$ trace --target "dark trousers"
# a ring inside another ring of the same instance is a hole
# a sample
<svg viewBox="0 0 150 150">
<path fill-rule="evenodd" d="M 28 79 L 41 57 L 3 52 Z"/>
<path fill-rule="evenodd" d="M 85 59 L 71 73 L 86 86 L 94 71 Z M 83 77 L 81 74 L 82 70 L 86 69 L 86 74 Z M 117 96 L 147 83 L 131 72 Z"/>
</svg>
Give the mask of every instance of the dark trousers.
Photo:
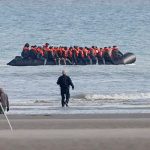
<svg viewBox="0 0 150 150">
<path fill-rule="evenodd" d="M 1 105 L 0 108 L 0 114 L 4 114 L 4 111 L 3 113 L 3 109 L 5 111 L 6 110 L 6 106 L 5 108 L 4 106 L 2 111 Z"/>
<path fill-rule="evenodd" d="M 64 89 L 61 88 L 61 99 L 62 97 L 61 102 L 63 108 L 65 104 L 68 105 L 69 100 L 70 96 L 69 89 L 70 88 Z"/>
</svg>

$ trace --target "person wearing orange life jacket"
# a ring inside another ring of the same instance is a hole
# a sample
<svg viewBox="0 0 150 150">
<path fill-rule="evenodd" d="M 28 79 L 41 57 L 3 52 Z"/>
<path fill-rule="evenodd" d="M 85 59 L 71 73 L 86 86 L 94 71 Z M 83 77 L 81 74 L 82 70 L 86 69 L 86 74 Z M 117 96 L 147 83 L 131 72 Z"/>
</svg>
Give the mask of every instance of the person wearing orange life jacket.
<svg viewBox="0 0 150 150">
<path fill-rule="evenodd" d="M 65 60 L 67 57 L 67 47 L 64 47 L 62 50 L 62 56 Z"/>
<path fill-rule="evenodd" d="M 70 47 L 67 52 L 67 59 L 69 59 L 72 64 L 72 47 Z"/>
<path fill-rule="evenodd" d="M 86 50 L 88 64 L 92 64 L 92 60 L 90 56 L 91 51 L 90 48 L 86 47 L 87 52 Z"/>
<path fill-rule="evenodd" d="M 117 60 L 123 57 L 123 54 L 119 51 L 118 47 L 114 45 L 112 49 L 112 57 Z"/>
<path fill-rule="evenodd" d="M 104 49 L 100 48 L 98 50 L 98 54 L 97 52 L 96 56 L 98 60 L 98 64 L 105 64 L 105 62 L 103 58 L 103 50 Z"/>
<path fill-rule="evenodd" d="M 112 49 L 110 45 L 108 48 L 108 53 L 111 58 L 112 58 Z"/>
<path fill-rule="evenodd" d="M 29 51 L 30 50 L 29 47 L 30 47 L 29 43 L 26 43 L 23 48 L 23 51 Z"/>
<path fill-rule="evenodd" d="M 59 47 L 55 47 L 54 46 L 53 51 L 54 53 L 55 51 L 54 56 L 58 65 L 60 64 L 60 60 L 62 59 L 62 47 L 61 46 Z"/>
<path fill-rule="evenodd" d="M 94 56 L 96 56 L 98 54 L 99 50 L 100 49 L 96 48 L 94 50 Z"/>
<path fill-rule="evenodd" d="M 64 62 L 62 63 L 66 65 L 67 53 L 67 47 L 64 47 L 60 50 L 62 50 L 62 56 L 61 60 Z"/>
<path fill-rule="evenodd" d="M 89 48 L 85 47 L 83 49 L 84 60 L 86 65 L 90 64 L 90 60 L 88 54 L 88 49 Z"/>
<path fill-rule="evenodd" d="M 49 48 L 49 43 L 45 43 L 45 45 L 43 45 L 43 48 L 44 58 L 48 59 L 48 53 L 50 49 Z"/>
<path fill-rule="evenodd" d="M 105 60 L 107 59 L 108 55 L 108 49 L 109 48 L 105 47 L 103 49 L 103 56 Z"/>
<path fill-rule="evenodd" d="M 45 51 L 49 51 L 49 43 L 45 43 L 43 46 L 43 50 Z"/>
<path fill-rule="evenodd" d="M 103 52 L 104 50 L 103 56 L 105 60 L 105 63 L 109 64 L 113 64 L 113 62 L 111 56 L 111 47 L 104 47 Z"/>
<path fill-rule="evenodd" d="M 84 56 L 83 48 L 81 47 L 79 47 L 79 51 L 77 59 L 79 64 L 86 64 L 86 62 Z"/>
<path fill-rule="evenodd" d="M 37 59 L 44 60 L 44 54 L 43 50 L 41 46 L 38 46 L 37 49 Z"/>
<path fill-rule="evenodd" d="M 31 46 L 30 53 L 31 60 L 32 59 L 37 59 L 37 49 L 36 51 L 37 47 L 36 45 L 33 46 Z"/>
<path fill-rule="evenodd" d="M 100 48 L 96 47 L 94 49 L 94 56 L 96 60 L 96 64 L 98 64 L 98 60 L 97 55 L 99 51 L 99 49 Z"/>
<path fill-rule="evenodd" d="M 108 52 L 108 48 L 106 47 L 104 47 L 103 50 L 104 53 L 107 53 Z"/>
<path fill-rule="evenodd" d="M 113 47 L 112 49 L 110 45 L 108 48 L 108 53 L 111 60 L 112 64 L 116 64 L 114 59 L 113 52 Z M 117 50 L 117 49 L 116 48 L 116 50 Z"/>
<path fill-rule="evenodd" d="M 77 65 L 78 64 L 77 60 L 77 56 L 78 56 L 76 47 L 74 46 L 72 49 L 72 60 L 73 64 Z"/>
<path fill-rule="evenodd" d="M 112 48 L 113 51 L 118 51 L 119 50 L 117 46 L 114 45 Z"/>
<path fill-rule="evenodd" d="M 65 60 L 64 59 L 65 63 L 66 64 L 70 64 L 71 66 L 72 62 L 72 53 L 70 49 L 71 48 L 65 47 L 64 46 L 65 51 L 63 55 L 65 56 L 63 56 Z"/>
<path fill-rule="evenodd" d="M 102 63 L 105 64 L 106 63 L 105 60 L 105 53 L 107 52 L 106 49 L 102 48 L 100 48 L 100 53 L 102 54 L 100 54 L 102 58 Z"/>
<path fill-rule="evenodd" d="M 54 58 L 57 65 L 58 64 L 59 66 L 60 62 L 60 56 L 58 55 L 61 55 L 60 48 L 61 47 L 55 47 L 57 48 L 53 47 L 52 49 Z"/>
<path fill-rule="evenodd" d="M 85 64 L 89 64 L 89 61 L 88 56 L 89 58 L 88 53 L 88 48 L 86 47 L 82 47 L 82 55 L 84 59 L 85 63 Z"/>
<path fill-rule="evenodd" d="M 30 45 L 27 43 L 26 43 L 23 48 L 23 50 L 21 54 L 21 55 L 24 59 L 28 59 L 30 56 Z"/>
<path fill-rule="evenodd" d="M 99 51 L 101 57 L 103 57 L 103 48 L 100 48 Z"/>
<path fill-rule="evenodd" d="M 62 59 L 62 55 L 63 47 L 60 47 L 56 50 L 58 55 L 59 59 Z"/>
<path fill-rule="evenodd" d="M 91 61 L 90 65 L 91 64 L 96 64 L 97 60 L 95 57 L 94 51 L 94 47 L 92 46 L 89 51 L 91 52 L 89 54 Z"/>
<path fill-rule="evenodd" d="M 47 55 L 48 53 L 47 57 L 47 61 L 52 62 L 56 65 L 57 63 L 56 64 L 56 59 L 55 54 L 56 54 L 54 49 L 52 49 L 54 48 L 50 46 L 49 49 L 49 51 L 47 51 Z"/>
</svg>

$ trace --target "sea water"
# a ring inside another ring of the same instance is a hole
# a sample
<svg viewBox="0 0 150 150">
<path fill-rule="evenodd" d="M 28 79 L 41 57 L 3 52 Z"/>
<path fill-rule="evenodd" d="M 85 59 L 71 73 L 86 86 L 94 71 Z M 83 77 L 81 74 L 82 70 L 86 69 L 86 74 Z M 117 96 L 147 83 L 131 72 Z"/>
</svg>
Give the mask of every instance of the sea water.
<svg viewBox="0 0 150 150">
<path fill-rule="evenodd" d="M 150 80 L 149 76 L 150 72 L 150 10 L 150 0 L 61 0 L 18 0 L 1 0 L 0 4 L 0 87 L 4 88 L 9 97 L 10 105 L 10 114 L 70 114 L 109 113 L 150 113 Z M 51 45 L 56 46 L 72 46 L 76 45 L 81 46 L 96 46 L 100 47 L 117 45 L 123 53 L 130 52 L 134 53 L 137 59 L 135 63 L 130 65 L 102 65 L 72 66 L 35 66 L 21 67 L 7 66 L 6 64 L 16 56 L 21 54 L 22 48 L 27 41 L 31 45 L 42 45 L 47 42 Z M 58 78 L 61 74 L 62 69 L 66 70 L 68 75 L 72 78 L 75 88 L 74 90 L 70 90 L 71 96 L 69 108 L 61 108 L 60 99 L 60 90 L 56 83 Z"/>
</svg>

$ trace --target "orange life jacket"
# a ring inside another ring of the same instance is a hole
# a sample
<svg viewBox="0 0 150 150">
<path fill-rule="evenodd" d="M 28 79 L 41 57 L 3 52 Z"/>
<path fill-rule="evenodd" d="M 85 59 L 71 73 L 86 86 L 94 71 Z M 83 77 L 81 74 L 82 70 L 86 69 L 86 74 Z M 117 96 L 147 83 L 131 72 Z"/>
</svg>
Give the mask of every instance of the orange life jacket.
<svg viewBox="0 0 150 150">
<path fill-rule="evenodd" d="M 23 47 L 23 51 L 29 51 L 30 50 L 29 47 Z"/>
<path fill-rule="evenodd" d="M 113 51 L 117 51 L 119 49 L 117 47 L 113 47 L 112 50 Z"/>
<path fill-rule="evenodd" d="M 72 51 L 70 50 L 68 50 L 68 54 L 67 54 L 69 58 L 72 58 Z"/>
<path fill-rule="evenodd" d="M 102 57 L 103 55 L 103 54 L 102 50 L 99 50 L 97 54 L 98 56 Z"/>
<path fill-rule="evenodd" d="M 37 47 L 36 49 L 36 47 L 31 47 L 31 51 L 32 50 L 36 52 Z"/>
<path fill-rule="evenodd" d="M 44 56 L 44 53 L 42 49 L 41 48 L 37 48 L 37 53 L 42 54 L 40 55 Z"/>
<path fill-rule="evenodd" d="M 49 47 L 44 46 L 43 49 L 46 53 L 47 52 L 50 50 Z"/>
</svg>

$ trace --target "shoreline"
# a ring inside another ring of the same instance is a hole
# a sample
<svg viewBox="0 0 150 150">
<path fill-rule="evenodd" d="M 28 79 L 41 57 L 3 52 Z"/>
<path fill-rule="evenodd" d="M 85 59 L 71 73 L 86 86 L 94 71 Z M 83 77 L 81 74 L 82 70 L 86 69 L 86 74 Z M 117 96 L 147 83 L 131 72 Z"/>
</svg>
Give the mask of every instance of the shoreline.
<svg viewBox="0 0 150 150">
<path fill-rule="evenodd" d="M 0 114 L 0 148 L 4 150 L 9 150 L 7 149 L 16 150 L 24 150 L 28 149 L 33 150 L 42 150 L 40 149 L 48 150 L 52 149 L 57 150 L 63 150 L 61 149 L 70 150 L 102 150 L 106 149 L 117 150 L 125 150 L 129 149 L 136 150 L 148 150 L 150 146 L 150 141 L 149 143 L 150 135 L 150 114 L 88 114 L 90 115 L 84 114 L 65 114 L 39 115 L 19 115 L 7 115 L 10 121 L 13 128 L 13 132 L 10 131 L 9 126 L 4 116 Z"/>
<path fill-rule="evenodd" d="M 132 118 L 150 118 L 150 113 L 90 113 L 84 114 L 80 113 L 76 114 L 68 114 L 70 113 L 60 114 L 61 113 L 57 114 L 10 114 L 6 112 L 6 116 L 7 114 L 8 118 L 17 119 L 29 119 L 33 117 L 36 119 L 44 117 L 43 118 L 55 119 L 53 118 L 60 119 L 94 119 L 92 118 L 97 119 L 101 119 L 105 118 L 107 119 L 111 118 L 114 119 L 121 118 L 119 119 Z M 0 120 L 5 116 L 1 114 L 0 114 Z"/>
</svg>

